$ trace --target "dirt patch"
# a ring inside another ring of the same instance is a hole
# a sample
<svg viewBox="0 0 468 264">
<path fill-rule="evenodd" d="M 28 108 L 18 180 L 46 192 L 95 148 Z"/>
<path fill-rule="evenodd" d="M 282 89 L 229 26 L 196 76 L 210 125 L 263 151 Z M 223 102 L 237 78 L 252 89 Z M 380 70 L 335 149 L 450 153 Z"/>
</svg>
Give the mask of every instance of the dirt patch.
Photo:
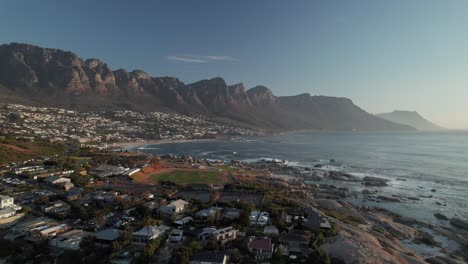
<svg viewBox="0 0 468 264">
<path fill-rule="evenodd" d="M 0 146 L 5 148 L 9 150 L 10 150 L 24 154 L 27 154 L 30 155 L 34 153 L 30 150 L 16 146 L 8 144 L 0 143 Z"/>
</svg>

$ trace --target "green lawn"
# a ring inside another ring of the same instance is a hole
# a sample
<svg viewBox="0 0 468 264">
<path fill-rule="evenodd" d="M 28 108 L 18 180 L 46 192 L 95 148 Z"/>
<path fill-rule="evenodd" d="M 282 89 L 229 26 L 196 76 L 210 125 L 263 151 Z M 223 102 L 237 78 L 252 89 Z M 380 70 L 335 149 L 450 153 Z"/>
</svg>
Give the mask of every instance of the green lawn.
<svg viewBox="0 0 468 264">
<path fill-rule="evenodd" d="M 173 182 L 177 184 L 217 184 L 222 182 L 224 177 L 220 172 L 216 171 L 210 171 L 188 170 L 174 170 L 174 171 L 158 175 L 151 176 L 153 181 L 156 182 L 165 181 L 169 181 Z"/>
<path fill-rule="evenodd" d="M 240 169 L 236 168 L 226 165 L 221 165 L 219 166 L 212 166 L 215 168 L 222 169 L 223 171 L 232 172 L 238 172 L 239 170 Z"/>
</svg>

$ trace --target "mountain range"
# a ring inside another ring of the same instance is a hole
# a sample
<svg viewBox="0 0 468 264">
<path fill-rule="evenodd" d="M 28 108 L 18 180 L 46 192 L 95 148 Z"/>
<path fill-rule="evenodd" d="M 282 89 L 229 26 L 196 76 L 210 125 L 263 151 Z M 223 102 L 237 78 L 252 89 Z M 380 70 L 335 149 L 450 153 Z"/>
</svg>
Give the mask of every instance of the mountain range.
<svg viewBox="0 0 468 264">
<path fill-rule="evenodd" d="M 270 129 L 276 131 L 307 130 L 415 130 L 411 126 L 400 124 L 372 115 L 355 105 L 350 99 L 306 94 L 291 96 L 275 96 L 266 86 L 257 86 L 247 90 L 242 83 L 229 85 L 220 77 L 186 84 L 174 77 L 153 77 L 141 70 L 128 71 L 124 69 L 113 70 L 103 61 L 96 59 L 83 60 L 72 52 L 46 48 L 25 44 L 12 43 L 0 46 L 0 102 L 63 107 L 80 110 L 113 110 L 160 111 L 175 112 L 188 115 L 203 115 L 219 121 L 242 126 Z"/>
<path fill-rule="evenodd" d="M 416 111 L 408 111 L 396 110 L 390 113 L 385 113 L 377 114 L 376 116 L 380 117 L 389 121 L 401 124 L 408 125 L 422 131 L 432 131 L 443 130 L 446 129 L 433 123 L 429 121 L 422 116 Z"/>
</svg>

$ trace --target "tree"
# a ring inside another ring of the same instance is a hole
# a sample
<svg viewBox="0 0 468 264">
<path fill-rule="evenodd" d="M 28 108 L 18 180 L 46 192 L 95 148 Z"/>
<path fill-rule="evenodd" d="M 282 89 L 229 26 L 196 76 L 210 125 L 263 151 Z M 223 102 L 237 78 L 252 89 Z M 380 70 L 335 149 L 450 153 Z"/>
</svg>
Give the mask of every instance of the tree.
<svg viewBox="0 0 468 264">
<path fill-rule="evenodd" d="M 21 212 L 22 213 L 28 214 L 29 213 L 32 211 L 32 208 L 29 206 L 26 205 L 22 207 Z"/>
<path fill-rule="evenodd" d="M 39 196 L 37 202 L 40 204 L 47 204 L 49 201 L 49 196 L 45 195 L 41 195 L 43 196 Z"/>
<path fill-rule="evenodd" d="M 245 210 L 243 210 L 240 214 L 237 222 L 240 226 L 245 227 L 249 227 L 250 225 L 250 220 L 249 213 Z"/>
</svg>

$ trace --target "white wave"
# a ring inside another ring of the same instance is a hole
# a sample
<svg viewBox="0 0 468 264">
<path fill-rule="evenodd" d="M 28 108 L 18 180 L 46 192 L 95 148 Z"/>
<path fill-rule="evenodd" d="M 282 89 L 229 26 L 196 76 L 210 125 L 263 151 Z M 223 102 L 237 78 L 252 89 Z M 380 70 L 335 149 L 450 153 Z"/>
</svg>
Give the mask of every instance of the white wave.
<svg viewBox="0 0 468 264">
<path fill-rule="evenodd" d="M 150 147 L 139 147 L 138 150 L 160 150 L 160 148 Z"/>
</svg>

